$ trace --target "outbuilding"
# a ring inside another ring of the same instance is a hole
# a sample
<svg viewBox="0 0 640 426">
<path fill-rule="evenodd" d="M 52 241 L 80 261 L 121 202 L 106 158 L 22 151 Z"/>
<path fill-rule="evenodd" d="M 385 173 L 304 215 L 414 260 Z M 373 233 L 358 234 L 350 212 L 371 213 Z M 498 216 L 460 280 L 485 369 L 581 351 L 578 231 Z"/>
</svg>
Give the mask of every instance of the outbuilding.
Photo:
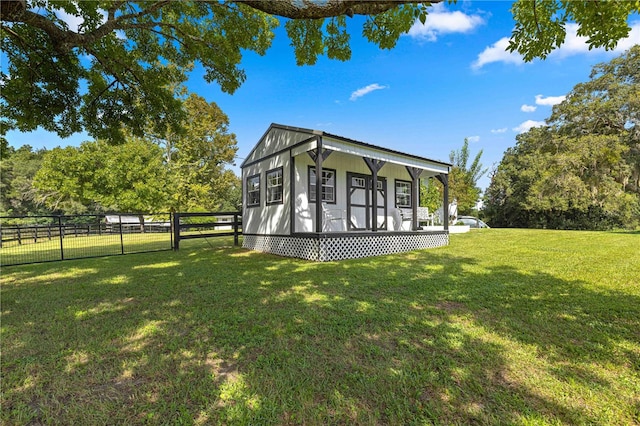
<svg viewBox="0 0 640 426">
<path fill-rule="evenodd" d="M 449 241 L 448 220 L 444 220 L 441 227 L 420 226 L 421 215 L 425 213 L 418 205 L 420 179 L 435 178 L 443 184 L 444 218 L 448 217 L 448 176 L 450 164 L 365 143 L 322 131 L 272 124 L 241 165 L 243 185 L 243 247 L 254 250 L 318 261 L 328 261 L 388 254 L 447 245 Z"/>
</svg>

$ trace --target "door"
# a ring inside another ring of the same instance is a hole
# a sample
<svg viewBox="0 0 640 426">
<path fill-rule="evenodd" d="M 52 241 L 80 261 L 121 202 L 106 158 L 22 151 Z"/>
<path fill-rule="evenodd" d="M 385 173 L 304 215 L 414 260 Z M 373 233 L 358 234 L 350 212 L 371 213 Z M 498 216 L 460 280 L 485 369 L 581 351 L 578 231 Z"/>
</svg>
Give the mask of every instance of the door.
<svg viewBox="0 0 640 426">
<path fill-rule="evenodd" d="M 352 231 L 372 229 L 372 218 L 373 214 L 372 203 L 372 176 L 354 173 L 347 173 L 347 208 L 348 230 Z M 386 213 L 387 209 L 386 184 L 386 178 L 379 177 L 377 184 L 377 212 L 376 217 L 378 230 L 387 230 L 387 220 Z"/>
</svg>

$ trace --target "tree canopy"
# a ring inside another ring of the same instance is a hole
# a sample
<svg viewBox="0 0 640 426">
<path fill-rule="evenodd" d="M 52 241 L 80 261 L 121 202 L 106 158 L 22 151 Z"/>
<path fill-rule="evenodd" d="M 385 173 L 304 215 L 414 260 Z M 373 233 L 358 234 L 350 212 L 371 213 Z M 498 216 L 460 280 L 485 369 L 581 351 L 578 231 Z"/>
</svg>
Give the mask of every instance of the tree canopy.
<svg viewBox="0 0 640 426">
<path fill-rule="evenodd" d="M 594 67 L 589 81 L 576 85 L 563 103 L 556 105 L 546 127 L 532 129 L 518 136 L 516 146 L 508 149 L 494 173 L 486 195 L 486 208 L 492 224 L 498 226 L 536 227 L 591 229 L 638 226 L 640 216 L 640 46 L 636 46 L 608 63 L 599 64 Z"/>
<path fill-rule="evenodd" d="M 77 214 L 99 212 L 156 212 L 163 208 L 167 195 L 166 185 L 169 177 L 162 165 L 162 151 L 156 144 L 146 141 L 132 139 L 120 145 L 109 144 L 103 141 L 92 141 L 84 142 L 78 147 L 56 148 L 45 153 L 42 165 L 36 174 L 33 183 L 36 190 L 38 203 L 46 207 L 53 212 L 62 212 L 66 214 Z"/>
<path fill-rule="evenodd" d="M 31 146 L 25 145 L 17 149 L 8 146 L 4 148 L 0 161 L 0 214 L 5 215 L 20 215 L 46 213 L 38 204 L 36 198 L 36 191 L 32 184 L 34 176 L 41 166 L 46 150 L 33 151 Z"/>
<path fill-rule="evenodd" d="M 320 55 L 347 61 L 351 54 L 346 18 L 356 15 L 366 15 L 361 32 L 364 37 L 383 48 L 393 48 L 401 34 L 406 33 L 417 20 L 425 22 L 428 4 L 440 2 L 331 0 L 320 2 L 289 0 L 257 1 L 93 1 L 5 0 L 0 3 L 1 48 L 9 60 L 1 75 L 0 136 L 10 129 L 30 131 L 40 126 L 63 137 L 84 130 L 94 137 L 115 142 L 124 140 L 123 125 L 136 136 L 142 136 L 148 123 L 152 121 L 156 133 L 178 130 L 185 115 L 172 88 L 185 81 L 194 64 L 203 66 L 205 81 L 218 83 L 223 91 L 233 93 L 247 77 L 240 66 L 243 52 L 248 50 L 263 55 L 271 44 L 279 18 L 283 18 L 298 64 L 314 64 Z M 640 10 L 640 2 L 578 2 L 562 0 L 540 1 L 518 0 L 512 8 L 516 23 L 509 48 L 524 55 L 526 60 L 545 56 L 564 41 L 566 22 L 573 20 L 580 26 L 578 34 L 587 37 L 591 47 L 613 48 L 630 30 L 627 21 L 629 15 Z M 70 26 L 62 17 L 71 16 L 79 24 Z"/>
<path fill-rule="evenodd" d="M 237 210 L 241 199 L 239 179 L 226 166 L 233 163 L 237 149 L 235 135 L 228 132 L 228 119 L 215 103 L 208 103 L 201 97 L 192 94 L 184 100 L 183 106 L 186 117 L 182 132 L 154 136 L 150 134 L 142 138 L 126 134 L 124 144 L 113 145 L 101 140 L 84 142 L 78 147 L 56 148 L 39 156 L 40 160 L 37 165 L 30 168 L 32 178 L 19 187 L 27 187 L 34 204 L 45 207 L 50 212 L 61 212 L 68 214 L 103 212 L 131 212 L 204 211 Z M 3 206 L 16 204 L 15 196 L 10 196 Z M 19 159 L 28 155 L 35 156 L 29 148 Z M 9 176 L 8 184 L 19 185 Z M 8 161 L 6 168 L 14 163 Z M 18 150 L 10 159 L 22 151 Z"/>
<path fill-rule="evenodd" d="M 163 135 L 153 135 L 148 138 L 162 148 L 167 173 L 170 178 L 167 183 L 169 189 L 168 193 L 167 208 L 172 211 L 220 211 L 224 205 L 226 210 L 238 210 L 242 195 L 232 195 L 233 190 L 240 187 L 239 180 L 232 171 L 224 168 L 228 165 L 233 164 L 237 150 L 236 136 L 228 131 L 229 119 L 214 102 L 209 103 L 200 96 L 191 93 L 184 102 L 184 108 L 187 118 L 184 123 L 182 132 L 168 132 Z"/>
</svg>

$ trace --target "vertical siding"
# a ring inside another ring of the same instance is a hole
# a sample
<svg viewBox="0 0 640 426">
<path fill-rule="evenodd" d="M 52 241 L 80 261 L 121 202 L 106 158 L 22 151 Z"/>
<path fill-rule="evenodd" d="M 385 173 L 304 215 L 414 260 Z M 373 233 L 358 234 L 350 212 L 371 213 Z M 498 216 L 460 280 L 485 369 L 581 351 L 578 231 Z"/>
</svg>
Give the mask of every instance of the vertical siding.
<svg viewBox="0 0 640 426">
<path fill-rule="evenodd" d="M 289 206 L 290 188 L 289 181 L 290 177 L 289 160 L 289 151 L 283 153 L 247 167 L 242 170 L 243 190 L 243 232 L 249 234 L 289 235 L 289 230 L 290 210 Z M 266 205 L 266 172 L 279 167 L 283 167 L 283 204 Z M 247 207 L 246 181 L 247 177 L 260 173 L 260 205 L 255 207 Z"/>
<path fill-rule="evenodd" d="M 250 154 L 245 161 L 247 163 L 251 163 L 271 154 L 287 148 L 312 136 L 307 133 L 303 133 L 274 127 L 268 131 Z"/>
</svg>

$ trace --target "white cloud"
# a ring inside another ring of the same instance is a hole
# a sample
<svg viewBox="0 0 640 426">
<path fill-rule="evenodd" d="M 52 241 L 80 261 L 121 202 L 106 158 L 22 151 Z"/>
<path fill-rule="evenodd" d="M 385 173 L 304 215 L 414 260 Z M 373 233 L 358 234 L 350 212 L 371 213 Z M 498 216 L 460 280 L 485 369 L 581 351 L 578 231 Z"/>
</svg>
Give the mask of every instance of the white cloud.
<svg viewBox="0 0 640 426">
<path fill-rule="evenodd" d="M 467 33 L 484 24 L 485 20 L 480 15 L 468 15 L 459 11 L 452 12 L 447 10 L 443 3 L 437 3 L 430 9 L 424 24 L 417 20 L 407 34 L 414 38 L 430 41 L 436 41 L 438 36 L 442 34 L 457 33 Z"/>
<path fill-rule="evenodd" d="M 476 60 L 472 64 L 472 69 L 478 70 L 488 63 L 499 62 L 510 63 L 518 65 L 522 64 L 524 62 L 521 55 L 517 53 L 508 52 L 507 49 L 509 42 L 509 37 L 503 37 L 495 43 L 487 48 L 479 54 Z"/>
<path fill-rule="evenodd" d="M 61 20 L 67 24 L 68 28 L 72 31 L 78 32 L 79 26 L 85 21 L 82 17 L 70 14 L 60 9 L 55 12 L 56 16 Z"/>
<path fill-rule="evenodd" d="M 467 139 L 470 143 L 475 143 L 480 141 L 480 136 L 476 136 L 478 135 L 474 136 L 468 136 Z"/>
<path fill-rule="evenodd" d="M 499 134 L 504 133 L 509 129 L 505 127 L 506 128 L 493 129 L 492 128 L 491 133 L 495 134 Z"/>
<path fill-rule="evenodd" d="M 374 83 L 356 90 L 351 94 L 350 99 L 351 101 L 355 101 L 356 99 L 361 97 L 371 92 L 388 88 L 388 86 L 384 86 L 377 84 L 379 83 Z"/>
<path fill-rule="evenodd" d="M 580 54 L 601 53 L 605 51 L 604 48 L 590 49 L 587 41 L 587 37 L 577 35 L 578 28 L 578 24 L 574 23 L 570 23 L 566 25 L 566 35 L 565 40 L 561 47 L 550 53 L 550 57 L 563 58 Z M 636 44 L 640 44 L 640 21 L 635 21 L 630 24 L 631 30 L 628 37 L 619 41 L 618 45 L 611 51 L 617 54 L 621 53 Z"/>
<path fill-rule="evenodd" d="M 526 132 L 529 130 L 534 127 L 540 127 L 546 125 L 545 121 L 541 121 L 527 120 L 511 130 L 515 131 L 513 132 L 522 133 Z"/>
<path fill-rule="evenodd" d="M 551 96 L 545 97 L 542 95 L 536 95 L 535 98 L 535 103 L 538 105 L 551 106 L 559 104 L 565 100 L 567 96 L 561 95 L 563 96 Z"/>
<path fill-rule="evenodd" d="M 520 109 L 524 112 L 532 112 L 536 111 L 537 107 L 535 106 L 524 104 L 523 104 Z"/>
<path fill-rule="evenodd" d="M 629 49 L 635 45 L 640 43 L 640 21 L 635 21 L 630 24 L 631 30 L 628 38 L 623 39 L 619 41 L 613 52 L 621 53 Z"/>
<path fill-rule="evenodd" d="M 67 12 L 61 9 L 56 9 L 55 13 L 58 18 L 67 24 L 68 28 L 72 31 L 79 32 L 79 27 L 85 22 L 83 17 L 67 13 Z M 102 17 L 101 23 L 105 23 L 107 21 L 108 15 L 106 11 L 100 10 Z"/>
<path fill-rule="evenodd" d="M 550 58 L 556 58 L 560 59 L 581 54 L 592 54 L 605 52 L 605 48 L 589 49 L 586 37 L 577 35 L 578 25 L 574 23 L 568 23 L 566 26 L 566 35 L 564 43 L 558 48 L 552 51 L 549 55 Z M 503 37 L 492 45 L 484 49 L 472 64 L 472 68 L 477 70 L 490 63 L 495 62 L 511 63 L 518 65 L 523 63 L 522 56 L 515 52 L 511 53 L 506 51 L 509 41 L 509 37 Z M 628 37 L 619 41 L 617 47 L 610 52 L 613 54 L 619 54 L 640 43 L 640 21 L 634 21 L 630 23 L 631 30 Z"/>
</svg>

